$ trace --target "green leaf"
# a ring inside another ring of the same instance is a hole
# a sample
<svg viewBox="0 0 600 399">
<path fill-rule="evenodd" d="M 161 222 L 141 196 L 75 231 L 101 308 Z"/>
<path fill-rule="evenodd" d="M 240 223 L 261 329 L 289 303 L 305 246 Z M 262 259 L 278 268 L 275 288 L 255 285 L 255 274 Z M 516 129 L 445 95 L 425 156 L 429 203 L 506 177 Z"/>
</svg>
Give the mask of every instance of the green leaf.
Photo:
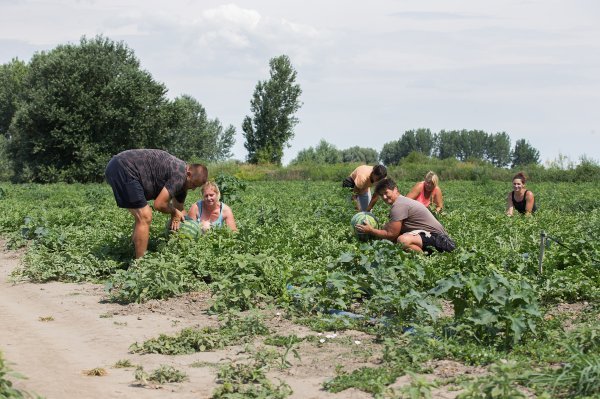
<svg viewBox="0 0 600 399">
<path fill-rule="evenodd" d="M 513 334 L 513 343 L 515 343 L 519 342 L 522 336 L 522 335 L 526 330 L 527 325 L 526 324 L 522 316 L 515 317 L 513 316 L 508 316 L 508 318 L 511 322 L 511 330 Z"/>
<path fill-rule="evenodd" d="M 477 325 L 490 325 L 498 321 L 497 315 L 486 309 L 478 308 L 473 310 L 473 315 L 467 319 L 473 321 Z"/>
</svg>

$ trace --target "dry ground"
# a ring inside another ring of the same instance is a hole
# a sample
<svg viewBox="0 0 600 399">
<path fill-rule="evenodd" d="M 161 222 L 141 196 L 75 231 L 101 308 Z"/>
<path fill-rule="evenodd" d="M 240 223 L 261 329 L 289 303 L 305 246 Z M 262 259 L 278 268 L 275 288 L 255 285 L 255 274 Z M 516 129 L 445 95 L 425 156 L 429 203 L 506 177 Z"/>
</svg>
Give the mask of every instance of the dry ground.
<svg viewBox="0 0 600 399">
<path fill-rule="evenodd" d="M 173 334 L 188 326 L 217 326 L 217 317 L 206 314 L 206 310 L 210 304 L 210 297 L 204 293 L 194 293 L 166 301 L 153 301 L 143 304 L 118 305 L 107 301 L 102 285 L 83 283 L 12 284 L 8 278 L 12 270 L 19 266 L 21 254 L 17 252 L 0 250 L 0 349 L 13 370 L 28 378 L 24 380 L 14 379 L 16 388 L 35 393 L 49 399 L 92 398 L 209 398 L 217 385 L 216 372 L 219 366 L 233 360 L 242 361 L 249 357 L 248 347 L 236 346 L 217 351 L 175 356 L 130 354 L 127 350 L 131 344 L 156 337 L 162 333 Z M 288 356 L 294 367 L 284 370 L 274 370 L 268 374 L 275 383 L 277 377 L 289 384 L 294 392 L 291 398 L 371 398 L 370 394 L 352 389 L 335 394 L 322 391 L 322 382 L 334 377 L 336 365 L 343 365 L 345 370 L 352 370 L 362 366 L 375 366 L 379 361 L 380 349 L 371 336 L 355 331 L 343 331 L 323 345 L 305 341 L 297 345 L 301 360 Z M 188 374 L 190 381 L 157 387 L 139 386 L 135 381 L 133 368 L 112 368 L 116 361 L 127 359 L 150 372 L 162 365 L 170 365 Z M 293 333 L 299 336 L 318 335 L 305 327 L 292 324 L 275 310 L 263 311 L 266 323 L 275 333 L 286 335 Z M 469 369 L 458 363 L 444 361 L 434 365 L 434 378 L 482 371 Z M 108 374 L 100 377 L 86 376 L 83 371 L 103 367 Z M 433 392 L 436 398 L 454 398 L 457 393 L 444 389 Z M 252 343 L 250 351 L 263 347 L 261 338 Z M 395 382 L 394 387 L 410 382 L 406 376 Z M 195 362 L 202 367 L 191 367 Z"/>
</svg>

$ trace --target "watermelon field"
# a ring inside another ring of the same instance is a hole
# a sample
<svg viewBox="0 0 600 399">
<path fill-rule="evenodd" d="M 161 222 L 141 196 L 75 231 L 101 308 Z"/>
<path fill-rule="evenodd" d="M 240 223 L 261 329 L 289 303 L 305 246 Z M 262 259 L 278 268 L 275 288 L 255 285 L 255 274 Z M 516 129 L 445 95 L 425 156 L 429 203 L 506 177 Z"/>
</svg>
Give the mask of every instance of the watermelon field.
<svg viewBox="0 0 600 399">
<path fill-rule="evenodd" d="M 347 192 L 336 182 L 296 181 L 246 181 L 220 176 L 223 199 L 232 208 L 240 232 L 216 230 L 192 240 L 165 232 L 166 216 L 155 211 L 148 254 L 135 262 L 130 237 L 134 220 L 127 211 L 117 208 L 108 184 L 0 185 L 0 231 L 7 249 L 19 256 L 19 264 L 10 271 L 11 294 L 23 288 L 52 291 L 59 284 L 86 295 L 93 291 L 101 298 L 88 306 L 104 306 L 108 312 L 89 316 L 111 324 L 114 334 L 90 334 L 89 341 L 124 332 L 122 355 L 102 364 L 89 364 L 99 379 L 120 375 L 129 382 L 119 387 L 122 396 L 110 393 L 103 397 L 145 397 L 159 388 L 161 397 L 268 398 L 304 397 L 343 398 L 520 398 L 599 398 L 600 392 L 600 188 L 597 183 L 531 183 L 527 187 L 535 193 L 539 211 L 531 217 L 504 216 L 506 194 L 511 188 L 510 183 L 487 181 L 442 181 L 445 210 L 438 218 L 458 246 L 453 253 L 425 255 L 405 252 L 387 241 L 358 241 L 348 223 L 355 213 Z M 47 395 L 6 348 L 13 343 L 0 339 L 0 381 L 15 398 L 30 391 L 43 397 Z M 137 321 L 161 312 L 173 318 L 163 328 L 132 330 Z M 50 328 L 61 320 L 56 315 L 40 314 L 39 328 Z M 379 201 L 373 211 L 380 223 L 387 221 L 388 206 Z M 399 182 L 399 192 L 406 194 L 414 182 Z M 188 209 L 200 193 L 190 191 L 186 203 Z M 10 368 L 30 378 L 25 380 L 6 374 Z M 540 245 L 542 231 L 546 236 L 545 245 Z M 40 317 L 56 318 L 44 323 Z"/>
</svg>

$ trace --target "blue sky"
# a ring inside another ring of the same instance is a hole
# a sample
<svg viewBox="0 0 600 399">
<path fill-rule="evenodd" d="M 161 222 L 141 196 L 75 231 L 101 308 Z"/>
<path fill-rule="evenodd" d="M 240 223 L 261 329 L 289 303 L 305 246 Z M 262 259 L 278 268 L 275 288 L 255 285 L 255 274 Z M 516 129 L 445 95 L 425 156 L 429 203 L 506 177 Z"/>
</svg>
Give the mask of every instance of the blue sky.
<svg viewBox="0 0 600 399">
<path fill-rule="evenodd" d="M 287 53 L 298 73 L 298 82 L 303 89 L 300 122 L 290 148 L 285 151 L 284 162 L 292 159 L 298 151 L 324 139 L 341 149 L 360 144 L 380 150 L 384 143 L 398 139 L 405 130 L 424 127 L 433 130 L 478 129 L 493 133 L 506 131 L 514 141 L 523 137 L 539 150 L 543 161 L 556 159 L 560 153 L 576 161 L 582 154 L 600 161 L 600 2 L 589 0 L 558 1 L 554 0 L 438 1 L 375 0 L 371 2 L 352 2 L 345 0 L 296 1 L 246 0 L 237 2 L 177 0 L 164 1 L 104 0 L 0 0 L 0 64 L 17 57 L 27 62 L 35 52 L 100 34 L 128 45 L 155 79 L 166 84 L 171 98 L 184 94 L 193 95 L 206 109 L 210 117 L 235 126 L 238 134 L 234 158 L 245 159 L 241 122 L 250 112 L 249 103 L 257 81 L 268 79 L 268 60 Z"/>
</svg>

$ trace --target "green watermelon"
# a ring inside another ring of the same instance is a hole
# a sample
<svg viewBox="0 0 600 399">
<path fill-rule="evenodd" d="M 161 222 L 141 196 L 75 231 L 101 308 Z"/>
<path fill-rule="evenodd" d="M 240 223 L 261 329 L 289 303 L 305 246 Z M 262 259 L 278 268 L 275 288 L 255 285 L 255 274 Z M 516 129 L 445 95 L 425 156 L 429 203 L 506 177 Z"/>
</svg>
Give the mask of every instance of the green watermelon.
<svg viewBox="0 0 600 399">
<path fill-rule="evenodd" d="M 168 219 L 166 223 L 166 229 L 169 233 L 178 235 L 178 236 L 193 240 L 197 240 L 201 233 L 201 229 L 199 224 L 197 221 L 193 220 L 186 216 L 184 222 L 180 223 L 180 228 L 176 231 L 170 230 L 170 225 L 171 219 Z"/>
<path fill-rule="evenodd" d="M 194 240 L 198 239 L 201 230 L 198 222 L 194 220 L 186 219 L 182 224 L 181 222 L 178 232 L 179 236 Z"/>
<path fill-rule="evenodd" d="M 360 233 L 354 228 L 358 224 L 368 224 L 375 228 L 378 228 L 378 223 L 375 217 L 372 213 L 368 212 L 359 212 L 352 217 L 351 222 L 352 229 L 357 238 L 361 241 L 366 241 L 370 238 L 369 234 Z"/>
</svg>

